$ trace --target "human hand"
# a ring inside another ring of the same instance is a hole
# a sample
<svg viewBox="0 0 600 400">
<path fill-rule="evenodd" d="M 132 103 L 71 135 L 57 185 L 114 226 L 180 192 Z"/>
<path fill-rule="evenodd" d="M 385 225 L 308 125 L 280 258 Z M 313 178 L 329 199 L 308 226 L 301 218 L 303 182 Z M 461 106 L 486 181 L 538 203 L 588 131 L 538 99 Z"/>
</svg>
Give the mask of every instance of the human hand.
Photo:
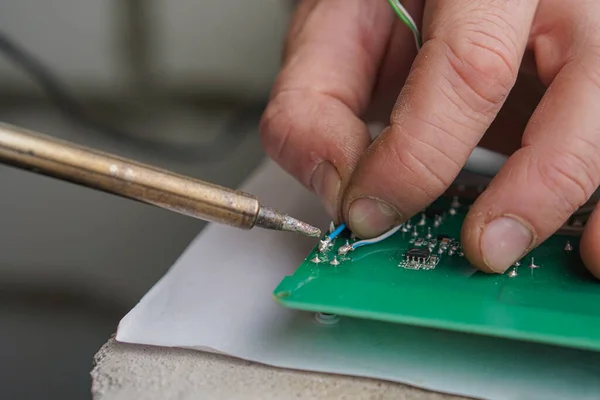
<svg viewBox="0 0 600 400">
<path fill-rule="evenodd" d="M 290 25 L 284 56 L 284 63 L 260 127 L 266 152 L 307 187 L 315 190 L 333 219 L 346 221 L 358 236 L 373 237 L 419 212 L 448 188 L 477 144 L 512 154 L 485 192 L 476 201 L 465 220 L 461 240 L 464 252 L 473 265 L 487 272 L 502 272 L 557 230 L 577 208 L 586 202 L 600 183 L 600 3 L 596 1 L 520 0 L 409 0 L 402 2 L 416 21 L 422 21 L 423 48 L 417 54 L 412 33 L 397 19 L 386 0 L 302 0 Z M 590 271 L 600 278 L 600 212 L 597 208 L 590 218 L 581 242 L 581 255 Z M 384 120 L 390 125 L 371 143 L 365 120 Z"/>
</svg>

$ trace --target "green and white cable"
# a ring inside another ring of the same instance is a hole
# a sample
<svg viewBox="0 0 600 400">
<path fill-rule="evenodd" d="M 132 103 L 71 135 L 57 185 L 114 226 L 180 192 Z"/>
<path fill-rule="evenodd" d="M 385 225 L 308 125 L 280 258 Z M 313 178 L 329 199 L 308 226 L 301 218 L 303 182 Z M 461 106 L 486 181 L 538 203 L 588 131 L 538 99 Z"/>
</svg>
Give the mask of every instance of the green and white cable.
<svg viewBox="0 0 600 400">
<path fill-rule="evenodd" d="M 508 158 L 505 155 L 485 149 L 480 147 L 476 147 L 468 159 L 463 169 L 483 176 L 492 177 L 496 174 Z M 389 0 L 390 5 L 398 16 L 403 22 L 412 32 L 414 36 L 417 50 L 421 49 L 422 42 L 419 30 L 413 19 L 399 0 Z"/>
<path fill-rule="evenodd" d="M 405 8 L 400 2 L 399 0 L 389 0 L 390 5 L 394 10 L 398 16 L 403 22 L 411 31 L 413 33 L 417 50 L 420 50 L 422 44 L 421 39 L 420 33 L 416 24 L 413 19 Z"/>
</svg>

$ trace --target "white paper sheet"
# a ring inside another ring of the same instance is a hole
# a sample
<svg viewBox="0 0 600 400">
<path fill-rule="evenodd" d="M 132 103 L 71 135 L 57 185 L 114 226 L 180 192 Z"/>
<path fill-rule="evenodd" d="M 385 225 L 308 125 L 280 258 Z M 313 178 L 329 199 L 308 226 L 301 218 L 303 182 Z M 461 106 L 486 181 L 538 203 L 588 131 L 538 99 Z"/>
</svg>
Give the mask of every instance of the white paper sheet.
<svg viewBox="0 0 600 400">
<path fill-rule="evenodd" d="M 339 324 L 328 327 L 316 323 L 312 315 L 283 308 L 272 300 L 272 292 L 283 277 L 292 273 L 314 245 L 314 241 L 289 234 L 256 230 L 250 233 L 214 225 L 204 230 L 169 271 L 127 316 L 121 321 L 116 339 L 123 342 L 193 349 L 223 353 L 236 357 L 279 367 L 369 377 L 401 382 L 432 390 L 489 399 L 527 400 L 546 399 L 598 399 L 600 395 L 600 354 L 532 344 L 377 322 L 342 318 Z M 328 222 L 316 200 L 297 183 L 271 162 L 266 162 L 242 188 L 259 196 L 264 203 L 324 227 Z"/>
</svg>

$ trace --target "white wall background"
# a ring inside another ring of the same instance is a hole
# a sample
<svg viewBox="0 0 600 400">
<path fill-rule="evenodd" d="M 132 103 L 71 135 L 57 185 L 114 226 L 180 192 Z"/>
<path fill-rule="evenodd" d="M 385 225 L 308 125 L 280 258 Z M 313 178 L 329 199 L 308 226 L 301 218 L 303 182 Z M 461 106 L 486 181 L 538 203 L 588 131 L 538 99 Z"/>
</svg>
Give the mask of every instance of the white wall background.
<svg viewBox="0 0 600 400">
<path fill-rule="evenodd" d="M 114 307 L 115 312 L 126 312 L 166 270 L 201 228 L 202 223 L 172 213 L 0 165 L 0 283 L 23 292 L 39 286 L 51 291 L 67 286 Z M 289 2 L 280 0 L 147 0 L 155 11 L 156 29 L 153 33 L 156 46 L 154 62 L 160 85 L 172 90 L 237 92 L 242 96 L 262 95 L 268 91 L 279 64 L 281 44 L 290 8 Z M 87 397 L 92 356 L 115 329 L 118 319 L 90 309 L 74 310 L 59 306 L 46 308 L 13 302 L 0 296 L 0 398 L 20 398 L 75 399 Z M 55 71 L 79 95 L 85 92 L 118 97 L 130 83 L 121 50 L 119 3 L 126 0 L 0 0 L 0 28 Z M 128 156 L 228 186 L 237 186 L 263 157 L 255 127 L 244 128 L 252 131 L 236 151 L 214 163 L 155 160 L 146 154 L 127 151 Z M 64 119 L 54 108 L 39 106 L 19 109 L 0 108 L 0 120 L 118 153 L 124 151 Z M 190 116 L 170 115 L 166 112 L 159 131 L 215 134 L 229 113 L 220 115 L 213 110 L 201 110 Z M 5 90 L 40 93 L 20 69 L 13 67 L 0 53 L 0 97 Z"/>
<path fill-rule="evenodd" d="M 0 226 L 12 228 L 0 230 L 0 273 L 24 273 L 28 279 L 75 279 L 101 291 L 120 287 L 113 296 L 126 304 L 138 299 L 200 228 L 197 222 L 170 213 L 67 184 L 0 166 Z M 290 2 L 279 0 L 146 0 L 153 11 L 156 29 L 153 33 L 156 44 L 155 63 L 162 85 L 176 89 L 201 91 L 205 88 L 230 92 L 232 88 L 244 96 L 268 92 L 279 65 L 281 44 L 291 9 Z M 0 0 L 0 29 L 52 68 L 72 87 L 80 91 L 93 90 L 116 96 L 127 84 L 128 69 L 123 64 L 119 23 L 123 20 L 119 5 L 123 0 Z M 238 151 L 217 163 L 185 163 L 172 159 L 161 166 L 225 185 L 235 186 L 247 175 L 262 155 L 254 130 Z M 0 109 L 0 120 L 121 154 L 124 148 L 113 148 L 79 126 L 67 124 L 55 110 L 24 109 L 7 111 Z M 159 130 L 172 136 L 183 131 L 210 137 L 229 115 L 210 110 L 188 118 L 184 115 L 166 116 Z M 0 52 L 0 95 L 6 87 L 28 91 L 39 90 L 21 70 L 6 62 Z M 147 162 L 157 162 L 134 152 L 125 155 Z M 148 242 L 155 250 L 162 248 L 160 256 L 143 250 Z M 149 132 L 154 126 L 137 129 Z"/>
<path fill-rule="evenodd" d="M 154 33 L 156 49 L 155 60 L 162 86 L 187 88 L 191 85 L 206 85 L 266 92 L 279 65 L 280 47 L 291 8 L 289 1 L 275 0 L 147 0 L 148 6 L 153 11 L 157 29 Z M 105 91 L 116 91 L 127 83 L 120 46 L 121 0 L 2 0 L 0 4 L 0 30 L 6 32 L 59 73 L 73 86 Z M 27 87 L 28 80 L 21 73 L 0 57 L 0 87 Z"/>
</svg>

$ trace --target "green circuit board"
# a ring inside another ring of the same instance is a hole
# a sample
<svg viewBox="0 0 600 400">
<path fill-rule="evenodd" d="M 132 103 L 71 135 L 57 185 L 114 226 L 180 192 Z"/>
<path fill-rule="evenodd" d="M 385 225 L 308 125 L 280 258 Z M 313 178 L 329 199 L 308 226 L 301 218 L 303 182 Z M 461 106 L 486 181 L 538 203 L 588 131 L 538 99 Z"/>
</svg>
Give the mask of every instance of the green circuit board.
<svg viewBox="0 0 600 400">
<path fill-rule="evenodd" d="M 339 248 L 355 241 L 348 231 L 344 231 L 325 249 L 314 248 L 292 276 L 287 276 L 274 291 L 275 300 L 286 307 L 307 311 L 370 319 L 559 345 L 600 351 L 600 283 L 585 268 L 579 256 L 577 236 L 558 234 L 553 236 L 502 275 L 491 275 L 475 270 L 461 252 L 459 240 L 462 223 L 468 211 L 469 200 L 440 198 L 421 214 L 414 217 L 393 235 L 381 242 L 357 248 L 344 255 L 339 255 Z"/>
</svg>

